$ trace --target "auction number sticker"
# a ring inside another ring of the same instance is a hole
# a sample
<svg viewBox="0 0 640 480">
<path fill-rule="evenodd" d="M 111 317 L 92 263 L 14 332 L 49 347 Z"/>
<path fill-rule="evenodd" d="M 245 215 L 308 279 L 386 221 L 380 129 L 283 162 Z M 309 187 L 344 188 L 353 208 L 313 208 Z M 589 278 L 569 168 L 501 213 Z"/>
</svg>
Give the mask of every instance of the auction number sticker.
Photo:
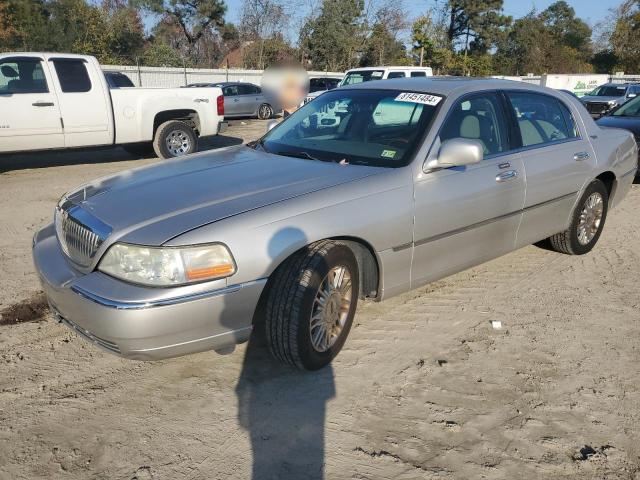
<svg viewBox="0 0 640 480">
<path fill-rule="evenodd" d="M 403 92 L 396 97 L 394 101 L 400 101 L 407 102 L 418 103 L 426 105 L 433 106 L 437 105 L 443 98 L 438 96 L 427 94 L 416 93 L 408 92 Z"/>
</svg>

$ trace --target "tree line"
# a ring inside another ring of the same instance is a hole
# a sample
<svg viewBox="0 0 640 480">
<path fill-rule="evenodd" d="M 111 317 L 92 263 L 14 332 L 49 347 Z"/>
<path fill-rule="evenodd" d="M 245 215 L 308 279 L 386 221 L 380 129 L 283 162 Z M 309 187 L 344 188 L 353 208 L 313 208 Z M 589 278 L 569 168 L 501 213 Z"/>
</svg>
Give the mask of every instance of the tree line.
<svg viewBox="0 0 640 480">
<path fill-rule="evenodd" d="M 0 0 L 0 51 L 57 51 L 96 55 L 102 63 L 157 66 L 218 67 L 228 62 L 240 67 L 261 69 L 277 62 L 296 61 L 313 70 L 340 71 L 359 66 L 390 65 L 429 65 L 439 74 L 463 75 L 569 73 L 640 72 L 640 0 L 625 0 L 597 25 L 591 26 L 579 17 L 567 2 L 560 0 L 541 11 L 534 10 L 516 20 L 503 12 L 503 0 L 436 0 L 432 7 L 413 19 L 403 0 L 244 0 L 237 23 L 225 21 L 227 6 L 223 0 Z"/>
</svg>

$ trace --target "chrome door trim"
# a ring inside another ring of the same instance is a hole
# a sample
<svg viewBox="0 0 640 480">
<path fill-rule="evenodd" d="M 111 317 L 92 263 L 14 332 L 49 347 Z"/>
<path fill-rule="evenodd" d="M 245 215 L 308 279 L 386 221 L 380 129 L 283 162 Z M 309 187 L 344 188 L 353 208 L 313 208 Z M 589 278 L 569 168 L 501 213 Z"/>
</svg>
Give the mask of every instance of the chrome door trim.
<svg viewBox="0 0 640 480">
<path fill-rule="evenodd" d="M 516 210 L 500 216 L 489 218 L 489 219 L 433 236 L 417 240 L 413 242 L 392 247 L 392 251 L 396 252 L 412 247 L 410 246 L 416 247 L 462 233 L 506 219 L 513 216 L 519 215 L 528 211 L 567 199 L 576 195 L 579 192 L 577 191 L 527 207 L 523 209 Z"/>
</svg>

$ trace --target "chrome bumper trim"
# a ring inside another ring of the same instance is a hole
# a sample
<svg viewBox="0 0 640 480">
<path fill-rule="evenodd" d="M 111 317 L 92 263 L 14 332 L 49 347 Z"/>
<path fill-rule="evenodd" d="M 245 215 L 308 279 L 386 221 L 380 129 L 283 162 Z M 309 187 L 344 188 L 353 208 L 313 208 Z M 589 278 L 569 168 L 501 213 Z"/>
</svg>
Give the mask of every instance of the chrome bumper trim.
<svg viewBox="0 0 640 480">
<path fill-rule="evenodd" d="M 86 299 L 103 306 L 120 310 L 135 310 L 166 306 L 207 298 L 225 295 L 236 292 L 242 289 L 265 281 L 267 279 L 258 279 L 253 281 L 234 285 L 219 289 L 187 295 L 148 302 L 122 302 L 109 299 L 96 295 L 77 286 L 72 286 L 71 290 Z"/>
</svg>

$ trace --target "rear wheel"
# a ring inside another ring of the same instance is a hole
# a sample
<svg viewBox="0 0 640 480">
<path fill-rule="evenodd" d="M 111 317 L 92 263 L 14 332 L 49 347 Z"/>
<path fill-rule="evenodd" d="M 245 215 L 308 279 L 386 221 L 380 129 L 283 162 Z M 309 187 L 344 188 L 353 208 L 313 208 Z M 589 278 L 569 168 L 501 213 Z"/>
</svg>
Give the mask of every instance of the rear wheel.
<svg viewBox="0 0 640 480">
<path fill-rule="evenodd" d="M 550 243 L 553 249 L 559 252 L 572 255 L 580 255 L 585 254 L 592 250 L 599 238 L 604 226 L 608 210 L 608 190 L 603 182 L 597 179 L 588 185 L 574 210 L 571 223 L 568 229 L 549 238 Z"/>
<path fill-rule="evenodd" d="M 177 120 L 170 120 L 161 124 L 157 129 L 154 137 L 153 146 L 154 150 L 158 157 L 165 159 L 177 157 L 190 154 L 196 152 L 198 148 L 198 138 L 195 132 L 187 123 Z"/>
<path fill-rule="evenodd" d="M 359 275 L 357 262 L 353 253 L 344 243 L 333 241 L 322 241 L 311 245 L 288 258 L 275 273 L 271 281 L 267 301 L 265 324 L 266 335 L 271 352 L 277 359 L 302 369 L 316 370 L 328 364 L 340 351 L 346 340 L 355 314 L 359 290 Z"/>
<path fill-rule="evenodd" d="M 270 105 L 266 104 L 262 104 L 258 109 L 258 118 L 262 120 L 270 119 L 273 115 L 273 109 Z"/>
</svg>

